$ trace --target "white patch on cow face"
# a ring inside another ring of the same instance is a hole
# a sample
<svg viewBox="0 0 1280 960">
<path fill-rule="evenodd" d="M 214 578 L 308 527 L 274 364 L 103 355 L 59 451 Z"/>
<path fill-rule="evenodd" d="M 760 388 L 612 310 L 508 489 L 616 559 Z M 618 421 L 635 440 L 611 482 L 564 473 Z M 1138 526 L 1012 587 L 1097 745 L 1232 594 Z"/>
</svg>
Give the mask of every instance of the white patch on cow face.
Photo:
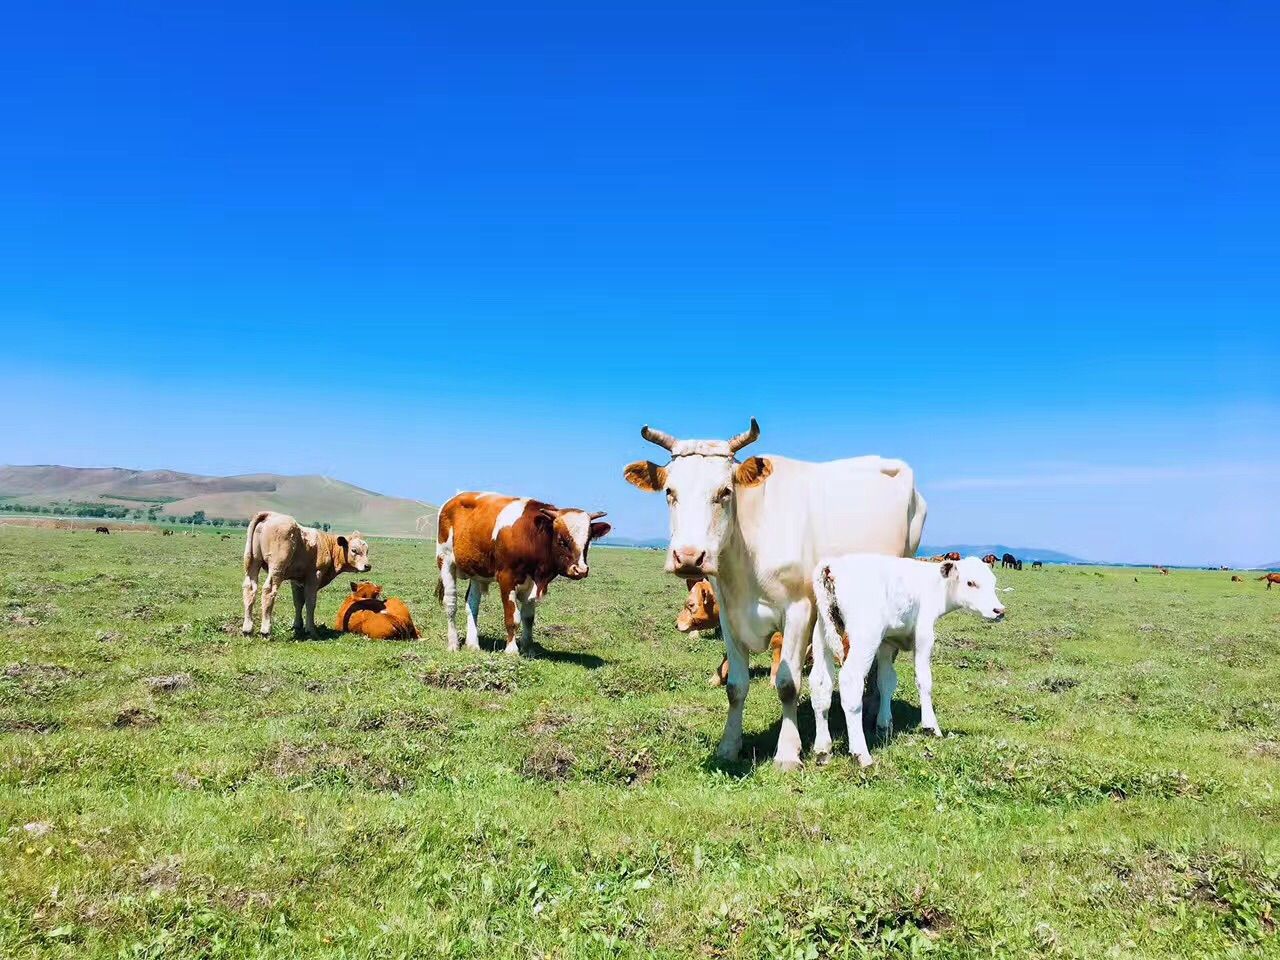
<svg viewBox="0 0 1280 960">
<path fill-rule="evenodd" d="M 372 567 L 368 557 L 369 551 L 369 544 L 356 533 L 348 540 L 347 553 L 347 565 L 357 572 L 366 572 L 371 571 Z"/>
<path fill-rule="evenodd" d="M 953 563 L 948 590 L 950 605 L 970 610 L 989 620 L 999 620 L 1004 616 L 1005 608 L 997 596 L 996 578 L 992 570 L 977 557 L 967 557 Z"/>
<path fill-rule="evenodd" d="M 674 458 L 667 467 L 666 492 L 669 508 L 671 539 L 665 566 L 667 571 L 681 576 L 716 575 L 719 551 L 731 528 L 734 515 L 734 462 L 731 457 L 709 456 L 682 456 Z"/>
<path fill-rule="evenodd" d="M 574 546 L 574 560 L 565 575 L 575 578 L 581 578 L 587 576 L 589 572 L 586 553 L 590 537 L 590 517 L 585 511 L 567 510 L 560 514 L 559 519 L 567 530 Z"/>
<path fill-rule="evenodd" d="M 513 501 L 501 510 L 496 517 L 491 536 L 495 541 L 500 531 L 515 524 L 523 514 L 528 503 L 529 498 L 522 498 Z"/>
</svg>

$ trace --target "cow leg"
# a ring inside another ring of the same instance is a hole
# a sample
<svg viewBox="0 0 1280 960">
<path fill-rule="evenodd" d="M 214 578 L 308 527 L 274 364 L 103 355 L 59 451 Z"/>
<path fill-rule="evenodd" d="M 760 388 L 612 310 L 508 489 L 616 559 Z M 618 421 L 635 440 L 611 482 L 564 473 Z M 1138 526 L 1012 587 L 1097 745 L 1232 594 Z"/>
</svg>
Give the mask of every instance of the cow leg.
<svg viewBox="0 0 1280 960">
<path fill-rule="evenodd" d="M 480 647 L 479 642 L 478 619 L 480 603 L 488 585 L 472 578 L 469 582 L 466 600 L 467 604 L 467 621 L 465 645 L 469 649 L 478 651 Z"/>
<path fill-rule="evenodd" d="M 247 635 L 251 634 L 253 629 L 252 610 L 258 587 L 258 578 L 261 571 L 256 564 L 250 567 L 251 572 L 246 572 L 242 589 L 244 612 L 242 627 L 242 634 Z"/>
<path fill-rule="evenodd" d="M 879 685 L 878 707 L 876 721 L 877 734 L 886 742 L 892 735 L 892 699 L 896 691 L 898 679 L 894 662 L 897 652 L 896 648 L 889 644 L 881 642 L 875 656 Z"/>
<path fill-rule="evenodd" d="M 527 655 L 532 651 L 533 639 L 533 633 L 536 611 L 535 601 L 531 598 L 519 602 L 518 608 L 520 617 L 521 632 L 519 644 L 521 654 Z"/>
<path fill-rule="evenodd" d="M 862 695 L 866 681 L 866 677 L 877 657 L 878 638 L 861 630 L 851 630 L 849 651 L 839 674 L 839 685 L 843 709 L 845 713 L 850 754 L 865 768 L 873 763 L 867 744 L 863 727 Z M 883 687 L 884 679 L 882 675 L 881 682 Z"/>
<path fill-rule="evenodd" d="M 813 749 L 817 762 L 824 763 L 830 759 L 832 743 L 829 727 L 829 711 L 832 697 L 833 681 L 836 666 L 834 656 L 828 646 L 823 626 L 819 623 L 815 625 L 813 663 L 809 679 L 811 699 L 815 720 L 815 737 Z"/>
<path fill-rule="evenodd" d="M 456 622 L 457 604 L 457 573 L 456 566 L 449 557 L 444 557 L 441 562 L 439 572 L 442 594 L 442 602 L 446 616 L 447 624 L 447 650 L 456 652 L 459 648 L 459 640 Z"/>
<path fill-rule="evenodd" d="M 722 634 L 724 639 L 728 671 L 725 687 L 728 704 L 728 713 L 724 730 L 716 751 L 717 759 L 724 762 L 736 762 L 741 749 L 743 730 L 743 712 L 749 686 L 749 652 L 736 641 L 726 624 L 722 622 Z"/>
<path fill-rule="evenodd" d="M 306 582 L 304 590 L 306 629 L 307 634 L 313 639 L 319 639 L 319 635 L 315 624 L 314 613 L 317 600 L 319 585 L 318 580 L 313 577 Z"/>
<path fill-rule="evenodd" d="M 266 578 L 261 591 L 261 617 L 260 632 L 262 636 L 269 636 L 271 632 L 273 609 L 281 580 L 274 571 L 268 569 Z"/>
<path fill-rule="evenodd" d="M 728 682 L 729 666 L 729 661 L 727 656 L 722 656 L 722 662 L 717 670 L 711 676 L 708 681 L 709 685 L 714 686 L 723 686 Z"/>
<path fill-rule="evenodd" d="M 922 630 L 917 634 L 915 650 L 915 674 L 921 705 L 921 726 L 936 736 L 942 736 L 933 704 L 932 693 L 931 655 L 934 642 L 934 634 L 932 629 Z"/>
<path fill-rule="evenodd" d="M 292 630 L 295 638 L 299 638 L 303 635 L 304 629 L 303 611 L 305 600 L 305 589 L 303 584 L 295 581 L 291 581 L 291 587 L 295 613 Z"/>
<path fill-rule="evenodd" d="M 807 597 L 789 605 L 785 616 L 782 653 L 775 683 L 783 714 L 774 763 L 777 768 L 789 771 L 799 769 L 801 741 L 797 721 L 797 707 L 802 675 L 801 669 L 812 633 L 814 618 L 813 604 Z"/>
<path fill-rule="evenodd" d="M 517 607 L 516 586 L 513 577 L 500 574 L 498 578 L 499 592 L 503 610 L 505 632 L 507 640 L 505 650 L 507 654 L 520 654 L 520 649 L 516 638 L 517 622 Z"/>
</svg>

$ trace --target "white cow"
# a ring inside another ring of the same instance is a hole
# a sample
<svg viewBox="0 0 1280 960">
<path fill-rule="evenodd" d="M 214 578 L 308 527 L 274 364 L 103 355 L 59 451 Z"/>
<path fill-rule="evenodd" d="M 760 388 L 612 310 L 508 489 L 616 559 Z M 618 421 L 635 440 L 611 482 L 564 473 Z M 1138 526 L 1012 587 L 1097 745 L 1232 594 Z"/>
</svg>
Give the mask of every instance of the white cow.
<svg viewBox="0 0 1280 960">
<path fill-rule="evenodd" d="M 774 456 L 752 456 L 739 464 L 733 454 L 758 438 L 760 428 L 753 417 L 750 429 L 729 441 L 680 440 L 645 426 L 641 436 L 671 452 L 671 461 L 663 467 L 645 460 L 630 464 L 623 473 L 627 480 L 644 491 L 664 491 L 669 505 L 671 538 L 664 568 L 679 577 L 707 576 L 714 582 L 729 668 L 726 690 L 730 710 L 716 756 L 727 761 L 736 759 L 741 749 L 743 708 L 749 685 L 748 654 L 766 650 L 775 631 L 783 631 L 783 649 L 775 684 L 784 712 L 774 763 L 787 770 L 799 767 L 801 742 L 795 718 L 802 663 L 810 642 L 815 617 L 811 573 L 819 558 L 855 551 L 910 556 L 918 549 L 927 507 L 914 485 L 912 469 L 902 461 L 871 456 L 813 464 Z"/>
<path fill-rule="evenodd" d="M 828 758 L 832 748 L 828 720 L 835 666 L 840 663 L 839 684 L 848 730 L 849 751 L 865 767 L 872 763 L 862 726 L 862 694 L 865 680 L 874 663 L 878 669 L 879 697 L 877 728 L 886 738 L 891 731 L 891 700 L 898 680 L 892 663 L 899 650 L 914 650 L 916 679 L 921 703 L 921 727 L 941 736 L 932 700 L 931 658 L 936 620 L 955 609 L 969 609 L 992 621 L 1002 619 L 1005 609 L 997 599 L 995 573 L 977 556 L 936 564 L 925 561 L 856 553 L 817 563 L 812 581 L 821 619 L 815 633 L 810 689 L 816 724 L 815 755 Z"/>
</svg>

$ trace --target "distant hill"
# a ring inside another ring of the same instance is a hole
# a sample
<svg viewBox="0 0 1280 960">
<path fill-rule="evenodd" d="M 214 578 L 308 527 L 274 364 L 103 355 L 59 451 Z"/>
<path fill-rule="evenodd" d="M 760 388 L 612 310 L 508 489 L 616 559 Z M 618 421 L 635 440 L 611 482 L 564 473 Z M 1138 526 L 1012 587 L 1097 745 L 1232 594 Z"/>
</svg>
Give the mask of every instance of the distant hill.
<svg viewBox="0 0 1280 960">
<path fill-rule="evenodd" d="M 1026 562 L 1037 560 L 1048 563 L 1063 564 L 1085 564 L 1093 562 L 1051 549 L 988 544 L 983 545 L 963 544 L 950 545 L 922 545 L 917 554 L 921 556 L 931 556 L 953 552 L 958 552 L 965 556 L 984 556 L 992 552 L 999 557 L 1007 552 Z"/>
<path fill-rule="evenodd" d="M 340 531 L 358 530 L 369 535 L 396 536 L 433 535 L 434 531 L 417 532 L 417 518 L 437 512 L 435 506 L 419 501 L 386 496 L 323 476 L 291 476 L 264 474 L 224 477 L 203 476 L 168 470 L 147 471 L 119 468 L 85 468 L 50 465 L 0 467 L 0 501 L 27 506 L 88 503 L 147 509 L 155 507 L 161 515 L 184 516 L 202 509 L 208 518 L 242 520 L 263 509 L 289 513 L 305 524 L 327 522 Z"/>
</svg>

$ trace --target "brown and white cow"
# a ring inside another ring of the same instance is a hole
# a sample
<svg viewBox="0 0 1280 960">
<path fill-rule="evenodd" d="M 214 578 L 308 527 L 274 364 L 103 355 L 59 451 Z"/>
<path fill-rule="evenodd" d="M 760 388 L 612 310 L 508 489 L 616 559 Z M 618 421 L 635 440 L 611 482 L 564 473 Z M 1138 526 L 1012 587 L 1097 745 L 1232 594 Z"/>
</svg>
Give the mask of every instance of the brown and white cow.
<svg viewBox="0 0 1280 960">
<path fill-rule="evenodd" d="M 447 618 L 448 650 L 457 650 L 460 645 L 455 621 L 458 578 L 468 579 L 466 647 L 480 649 L 477 620 L 481 598 L 492 582 L 498 582 L 506 632 L 506 653 L 530 653 L 536 603 L 545 597 L 550 582 L 560 575 L 578 581 L 589 574 L 588 555 L 590 543 L 610 533 L 610 524 L 597 521 L 606 513 L 559 508 L 544 502 L 492 493 L 463 492 L 450 499 L 439 511 L 436 556 L 440 577 L 436 596 L 443 602 Z M 516 635 L 518 611 L 521 631 L 518 643 Z"/>
<path fill-rule="evenodd" d="M 252 608 L 261 572 L 265 568 L 267 576 L 262 589 L 260 633 L 264 636 L 270 636 L 273 609 L 278 588 L 286 580 L 291 583 L 295 608 L 294 633 L 299 636 L 304 630 L 303 607 L 306 611 L 305 630 L 313 638 L 318 636 L 314 620 L 315 603 L 318 591 L 342 573 L 364 573 L 372 569 L 368 558 L 369 546 L 357 531 L 348 537 L 333 535 L 299 525 L 293 517 L 264 510 L 250 520 L 243 557 L 245 574 L 243 585 L 244 619 L 242 629 L 246 635 L 253 631 Z"/>
<path fill-rule="evenodd" d="M 995 565 L 999 558 L 993 553 L 989 553 L 981 558 L 983 563 L 987 564 L 989 568 L 994 569 Z"/>
</svg>

